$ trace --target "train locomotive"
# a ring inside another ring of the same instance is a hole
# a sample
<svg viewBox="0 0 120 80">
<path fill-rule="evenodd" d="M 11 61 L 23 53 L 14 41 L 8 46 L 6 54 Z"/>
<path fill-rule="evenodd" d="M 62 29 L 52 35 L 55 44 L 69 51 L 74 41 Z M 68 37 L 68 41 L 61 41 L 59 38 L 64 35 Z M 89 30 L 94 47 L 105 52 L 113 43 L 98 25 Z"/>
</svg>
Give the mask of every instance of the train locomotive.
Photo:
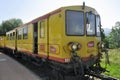
<svg viewBox="0 0 120 80">
<path fill-rule="evenodd" d="M 84 5 L 84 4 L 80 6 L 72 6 L 62 7 L 47 14 L 43 16 L 37 18 L 25 24 L 10 31 L 6 32 L 6 36 L 1 36 L 0 39 L 0 47 L 6 51 L 8 53 L 12 53 L 17 56 L 25 58 L 29 60 L 33 60 L 37 63 L 39 64 L 44 62 L 45 63 L 49 64 L 55 72 L 61 73 L 61 75 L 66 75 L 79 76 L 79 79 L 85 77 L 86 75 L 90 75 L 95 76 L 95 75 L 91 73 L 96 73 L 100 75 L 101 73 L 105 71 L 105 69 L 100 66 L 101 58 L 101 52 L 105 50 L 101 41 L 101 21 L 100 16 L 97 11 L 93 8 Z"/>
</svg>

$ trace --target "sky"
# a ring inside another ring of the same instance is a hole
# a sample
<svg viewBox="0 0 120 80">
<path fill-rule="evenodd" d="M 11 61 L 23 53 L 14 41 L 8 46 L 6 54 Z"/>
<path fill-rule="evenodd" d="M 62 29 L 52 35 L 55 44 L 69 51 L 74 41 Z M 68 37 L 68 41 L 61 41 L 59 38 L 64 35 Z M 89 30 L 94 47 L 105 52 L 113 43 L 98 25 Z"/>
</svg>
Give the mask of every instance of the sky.
<svg viewBox="0 0 120 80">
<path fill-rule="evenodd" d="M 95 8 L 100 15 L 101 17 L 101 23 L 103 28 L 112 28 L 115 24 L 115 22 L 120 21 L 120 0 L 0 0 L 0 23 L 1 25 L 2 21 L 8 20 L 12 18 L 17 18 L 18 20 L 18 18 L 22 20 L 24 24 L 25 23 L 26 23 L 36 18 L 52 11 L 63 6 L 79 5 L 83 5 L 82 4 L 84 1 L 87 7 L 88 6 Z"/>
</svg>

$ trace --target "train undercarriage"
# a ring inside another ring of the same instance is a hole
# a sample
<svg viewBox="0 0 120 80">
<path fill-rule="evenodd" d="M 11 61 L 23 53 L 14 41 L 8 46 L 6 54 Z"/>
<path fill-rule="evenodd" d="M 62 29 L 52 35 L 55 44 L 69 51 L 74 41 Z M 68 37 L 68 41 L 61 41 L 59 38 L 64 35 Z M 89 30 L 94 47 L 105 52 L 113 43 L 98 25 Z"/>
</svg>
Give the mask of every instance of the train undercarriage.
<svg viewBox="0 0 120 80">
<path fill-rule="evenodd" d="M 89 70 L 88 68 L 84 69 L 84 67 L 83 70 L 81 69 L 82 67 L 76 68 L 74 66 L 74 69 L 69 70 L 71 69 L 67 70 L 62 67 L 60 68 L 59 66 L 55 66 L 55 65 L 51 68 L 53 69 L 51 75 L 50 76 L 50 80 L 97 80 L 95 79 L 100 80 L 119 80 L 115 78 L 113 78 L 113 77 L 102 74 L 101 73 L 108 71 L 106 69 L 101 67 L 100 64 L 96 64 L 95 66 L 89 67 Z"/>
<path fill-rule="evenodd" d="M 47 65 L 50 70 L 51 71 L 47 73 L 49 73 L 48 77 L 49 76 L 48 80 L 97 80 L 95 79 L 100 80 L 119 80 L 115 78 L 113 78 L 113 77 L 102 74 L 100 74 L 107 71 L 106 69 L 101 67 L 100 62 L 101 62 L 100 59 L 96 60 L 95 62 L 91 59 L 92 61 L 91 62 L 87 62 L 85 65 L 85 63 L 82 63 L 80 59 L 79 61 L 79 57 L 76 56 L 76 60 L 75 58 L 73 58 L 72 63 L 68 65 L 68 64 L 59 63 L 57 62 L 48 60 L 42 59 L 38 57 L 30 55 L 24 53 L 23 55 L 23 53 L 19 53 L 19 56 L 18 54 L 14 54 L 15 57 L 18 57 L 26 60 L 31 62 L 32 63 L 33 63 L 38 66 Z M 86 65 L 87 64 L 91 64 L 92 66 L 87 67 Z M 11 51 L 10 50 L 6 52 L 8 53 L 10 51 L 11 54 L 13 52 Z M 95 63 L 90 63 L 93 62 Z"/>
<path fill-rule="evenodd" d="M 117 79 L 110 76 L 105 75 L 101 74 L 105 72 L 110 72 L 106 70 L 106 68 L 101 67 L 100 63 L 101 61 L 100 62 L 101 58 L 101 53 L 98 54 L 98 59 L 96 60 L 92 58 L 94 57 L 91 57 L 89 61 L 85 62 L 82 62 L 82 61 L 79 56 L 75 55 L 71 58 L 71 64 L 62 64 L 54 62 L 53 61 L 51 65 L 53 65 L 52 68 L 53 69 L 51 77 L 53 77 L 53 78 L 49 80 L 97 80 L 95 79 L 99 80 L 97 79 L 102 80 L 117 80 Z M 109 64 L 109 59 L 108 62 Z M 106 52 L 105 54 L 107 54 Z"/>
</svg>

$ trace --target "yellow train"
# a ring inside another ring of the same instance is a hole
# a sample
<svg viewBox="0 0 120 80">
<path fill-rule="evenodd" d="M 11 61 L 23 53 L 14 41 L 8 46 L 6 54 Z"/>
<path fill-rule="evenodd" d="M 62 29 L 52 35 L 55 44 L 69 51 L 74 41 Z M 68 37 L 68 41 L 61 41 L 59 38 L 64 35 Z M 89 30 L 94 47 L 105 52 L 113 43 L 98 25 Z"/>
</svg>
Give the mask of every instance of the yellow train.
<svg viewBox="0 0 120 80">
<path fill-rule="evenodd" d="M 30 60 L 34 59 L 37 63 L 45 62 L 49 63 L 51 67 L 57 71 L 64 72 L 64 75 L 67 74 L 78 75 L 82 77 L 91 72 L 98 73 L 104 72 L 103 68 L 101 68 L 100 63 L 102 46 L 101 45 L 101 22 L 100 17 L 96 10 L 93 8 L 84 5 L 82 6 L 74 6 L 62 7 L 43 16 L 37 18 L 23 25 L 8 32 L 6 32 L 6 36 L 5 39 L 1 39 L 1 36 L 0 39 L 0 46 L 4 46 L 7 51 L 10 51 L 16 55 L 21 57 L 21 56 L 26 58 Z M 1 43 L 5 43 L 3 44 L 1 44 Z"/>
<path fill-rule="evenodd" d="M 0 35 L 0 49 L 4 49 L 6 45 L 6 39 L 5 35 Z"/>
</svg>

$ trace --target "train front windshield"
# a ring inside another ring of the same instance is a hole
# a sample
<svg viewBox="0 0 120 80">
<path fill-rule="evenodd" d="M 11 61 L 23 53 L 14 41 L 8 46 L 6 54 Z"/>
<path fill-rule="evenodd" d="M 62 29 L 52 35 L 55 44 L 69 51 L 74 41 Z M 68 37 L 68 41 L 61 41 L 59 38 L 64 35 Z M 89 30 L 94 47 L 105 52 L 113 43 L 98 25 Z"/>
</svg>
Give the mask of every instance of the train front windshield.
<svg viewBox="0 0 120 80">
<path fill-rule="evenodd" d="M 75 36 L 84 35 L 84 13 L 79 11 L 66 11 L 66 28 L 67 32 L 66 30 L 67 35 L 71 35 Z"/>
<path fill-rule="evenodd" d="M 72 11 L 68 10 L 70 11 L 66 11 L 66 33 L 67 35 L 78 36 L 84 35 L 85 31 L 85 27 L 84 22 L 85 21 L 84 17 L 84 13 L 79 11 Z M 94 14 L 90 12 L 87 12 L 85 16 L 86 16 L 86 35 L 91 36 L 98 36 L 99 38 L 100 34 L 100 24 L 101 26 L 100 21 L 100 17 L 99 16 Z"/>
</svg>

